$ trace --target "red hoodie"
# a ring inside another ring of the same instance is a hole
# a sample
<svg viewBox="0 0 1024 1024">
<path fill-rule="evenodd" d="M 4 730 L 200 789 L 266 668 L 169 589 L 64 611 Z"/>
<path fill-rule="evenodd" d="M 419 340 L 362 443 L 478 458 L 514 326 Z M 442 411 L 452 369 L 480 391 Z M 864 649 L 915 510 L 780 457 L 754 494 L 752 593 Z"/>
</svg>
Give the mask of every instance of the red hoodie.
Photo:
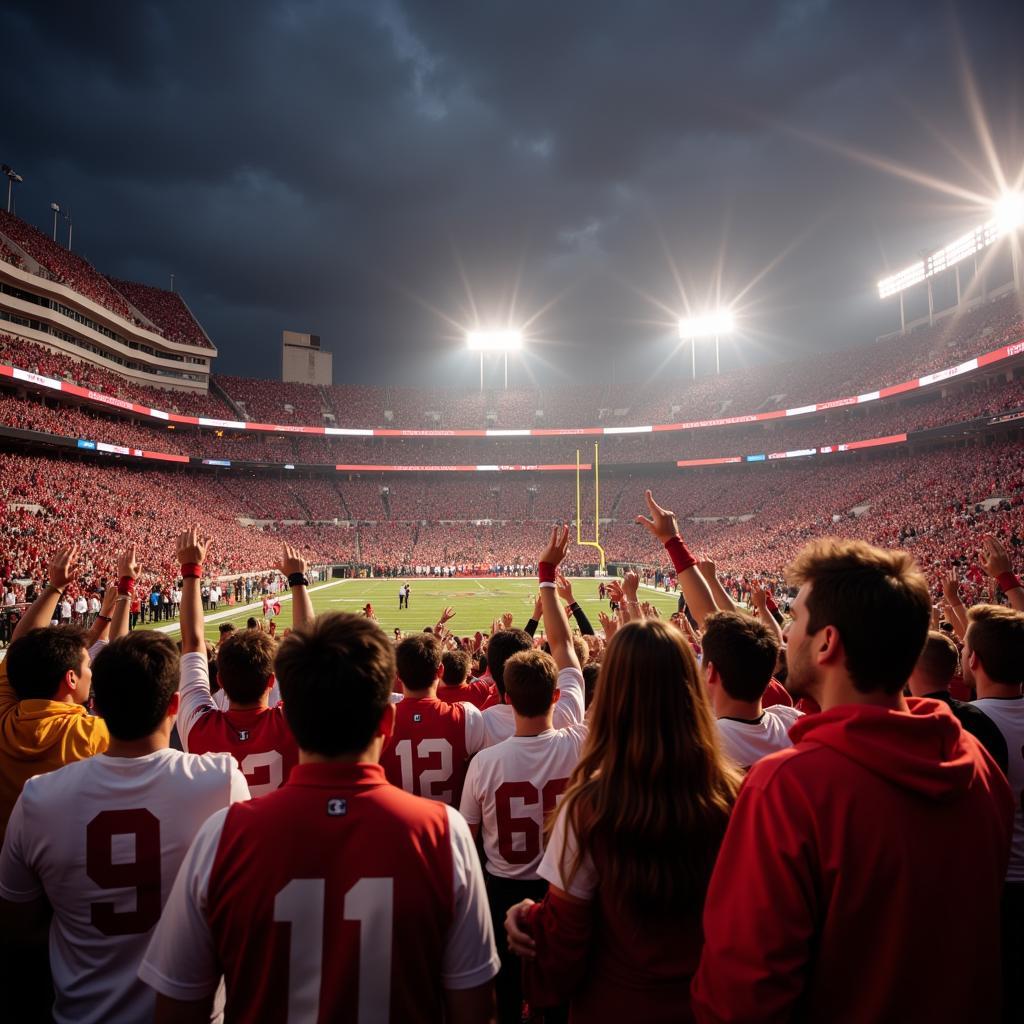
<svg viewBox="0 0 1024 1024">
<path fill-rule="evenodd" d="M 755 763 L 740 792 L 713 874 L 704 911 L 705 946 L 692 989 L 692 1006 L 698 1022 L 828 1021 L 832 1024 L 894 1021 L 998 1021 L 1000 997 L 999 904 L 1012 827 L 1013 800 L 1005 779 L 990 756 L 939 701 L 910 698 L 908 713 L 850 704 L 799 720 L 789 731 L 794 746 Z"/>
</svg>

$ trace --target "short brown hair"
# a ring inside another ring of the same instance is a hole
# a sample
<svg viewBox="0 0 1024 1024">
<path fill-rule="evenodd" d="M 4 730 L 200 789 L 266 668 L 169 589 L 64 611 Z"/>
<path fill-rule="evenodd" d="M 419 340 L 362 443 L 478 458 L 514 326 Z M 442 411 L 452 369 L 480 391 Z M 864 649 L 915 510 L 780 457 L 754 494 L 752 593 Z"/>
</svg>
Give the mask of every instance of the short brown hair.
<svg viewBox="0 0 1024 1024">
<path fill-rule="evenodd" d="M 790 585 L 811 584 L 806 604 L 808 613 L 807 634 L 813 634 L 830 625 L 838 630 L 845 653 L 847 670 L 856 688 L 864 694 L 879 690 L 891 694 L 898 693 L 907 681 L 924 646 L 931 615 L 931 600 L 927 583 L 910 554 L 900 550 L 883 550 L 858 540 L 823 538 L 807 545 L 785 571 Z"/>
<path fill-rule="evenodd" d="M 329 757 L 358 754 L 368 747 L 390 702 L 395 672 L 394 646 L 377 624 L 365 616 L 334 612 L 320 615 L 310 625 L 293 631 L 282 642 L 274 660 L 284 702 L 285 716 L 301 750 Z"/>
<path fill-rule="evenodd" d="M 964 643 L 980 660 L 987 676 L 994 682 L 1010 685 L 1020 685 L 1024 679 L 1024 613 L 998 605 L 982 604 L 970 608 L 968 612 L 969 624 Z"/>
<path fill-rule="evenodd" d="M 778 635 L 752 616 L 734 611 L 720 611 L 706 616 L 701 642 L 704 665 L 713 664 L 721 678 L 723 688 L 728 695 L 737 701 L 752 702 L 761 698 L 770 681 L 776 665 L 779 646 Z"/>
<path fill-rule="evenodd" d="M 267 683 L 274 673 L 275 643 L 269 635 L 257 629 L 246 629 L 233 632 L 224 637 L 217 650 L 217 680 L 231 701 L 241 703 L 255 703 L 267 689 Z"/>
<path fill-rule="evenodd" d="M 87 652 L 87 633 L 75 624 L 53 627 L 38 627 L 27 632 L 12 643 L 7 653 L 6 662 L 9 683 L 19 701 L 32 699 L 53 700 L 59 691 L 63 679 L 68 671 L 82 672 Z"/>
<path fill-rule="evenodd" d="M 959 664 L 959 652 L 955 643 L 943 632 L 936 630 L 929 630 L 925 643 L 916 664 L 916 670 L 944 687 L 948 686 L 957 672 Z"/>
<path fill-rule="evenodd" d="M 463 649 L 453 651 L 445 651 L 442 656 L 443 674 L 443 681 L 446 685 L 459 686 L 466 682 L 470 674 L 471 664 L 471 657 Z"/>
<path fill-rule="evenodd" d="M 534 717 L 545 714 L 551 706 L 554 692 L 557 687 L 558 669 L 552 657 L 540 650 L 529 650 L 512 655 L 504 664 L 504 680 L 506 693 L 515 711 L 525 717 Z"/>
<path fill-rule="evenodd" d="M 420 632 L 406 638 L 396 647 L 396 659 L 398 676 L 406 690 L 416 692 L 427 690 L 437 677 L 438 668 L 442 665 L 442 646 L 436 636 L 428 632 Z"/>
</svg>

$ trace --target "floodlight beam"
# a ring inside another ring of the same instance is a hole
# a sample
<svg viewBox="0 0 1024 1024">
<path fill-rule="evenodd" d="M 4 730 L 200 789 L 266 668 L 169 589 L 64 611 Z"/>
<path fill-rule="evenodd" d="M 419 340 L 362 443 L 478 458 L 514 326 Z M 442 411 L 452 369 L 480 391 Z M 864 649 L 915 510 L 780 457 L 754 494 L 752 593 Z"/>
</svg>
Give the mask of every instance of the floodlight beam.
<svg viewBox="0 0 1024 1024">
<path fill-rule="evenodd" d="M 521 350 L 523 343 L 522 332 L 515 329 L 498 329 L 496 330 L 475 330 L 467 331 L 466 336 L 467 346 L 470 351 L 513 352 Z"/>
</svg>

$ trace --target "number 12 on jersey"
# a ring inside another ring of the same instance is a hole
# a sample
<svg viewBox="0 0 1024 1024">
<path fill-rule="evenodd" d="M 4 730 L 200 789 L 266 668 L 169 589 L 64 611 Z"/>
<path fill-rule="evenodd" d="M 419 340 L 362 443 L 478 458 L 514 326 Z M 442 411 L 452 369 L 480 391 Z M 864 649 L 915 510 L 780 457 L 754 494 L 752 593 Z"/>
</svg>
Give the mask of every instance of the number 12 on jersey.
<svg viewBox="0 0 1024 1024">
<path fill-rule="evenodd" d="M 388 1024 L 390 1013 L 391 966 L 394 883 L 393 878 L 362 878 L 345 893 L 342 919 L 359 924 L 359 944 L 357 1024 Z M 294 879 L 277 893 L 274 904 L 274 921 L 292 924 L 289 954 L 288 1024 L 316 1024 L 319 1016 L 323 961 L 325 893 L 325 879 Z"/>
</svg>

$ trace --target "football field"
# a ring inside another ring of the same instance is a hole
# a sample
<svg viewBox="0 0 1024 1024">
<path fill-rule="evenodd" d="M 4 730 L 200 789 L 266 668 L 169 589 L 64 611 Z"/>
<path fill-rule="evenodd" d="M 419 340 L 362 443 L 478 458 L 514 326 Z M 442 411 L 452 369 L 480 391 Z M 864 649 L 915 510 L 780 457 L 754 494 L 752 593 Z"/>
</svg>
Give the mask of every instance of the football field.
<svg viewBox="0 0 1024 1024">
<path fill-rule="evenodd" d="M 371 603 L 381 627 L 390 633 L 397 627 L 405 633 L 417 632 L 436 623 L 445 607 L 452 606 L 456 613 L 448 626 L 459 635 L 471 635 L 477 630 L 488 632 L 494 619 L 511 611 L 515 627 L 523 627 L 532 613 L 537 587 L 536 579 L 500 578 L 467 578 L 447 579 L 410 578 L 410 608 L 398 609 L 398 589 L 403 580 L 397 579 L 336 580 L 314 585 L 310 590 L 315 612 L 336 611 L 359 613 L 367 602 Z M 243 629 L 249 616 L 262 617 L 262 599 L 252 604 L 220 609 L 206 615 L 206 637 L 216 643 L 219 624 L 228 621 Z M 596 630 L 600 629 L 598 611 L 608 611 L 608 603 L 597 597 L 598 579 L 572 579 L 575 599 L 580 603 Z M 641 600 L 651 601 L 665 617 L 677 609 L 677 595 L 641 588 Z M 285 594 L 281 599 L 281 611 L 277 618 L 279 632 L 291 625 L 291 599 Z M 180 626 L 174 621 L 139 628 L 157 628 L 176 638 Z"/>
</svg>

